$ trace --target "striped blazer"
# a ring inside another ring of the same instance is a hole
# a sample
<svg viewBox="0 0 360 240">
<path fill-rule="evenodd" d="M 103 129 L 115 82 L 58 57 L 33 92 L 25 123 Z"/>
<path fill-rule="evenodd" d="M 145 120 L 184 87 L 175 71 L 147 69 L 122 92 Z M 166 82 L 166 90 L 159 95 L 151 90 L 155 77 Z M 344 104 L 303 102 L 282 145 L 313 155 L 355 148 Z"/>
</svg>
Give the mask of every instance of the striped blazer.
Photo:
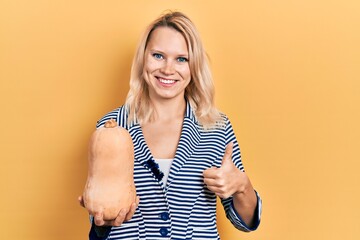
<svg viewBox="0 0 360 240">
<path fill-rule="evenodd" d="M 125 107 L 123 106 L 107 114 L 97 122 L 97 127 L 101 127 L 109 119 L 116 119 L 118 125 L 128 130 L 134 143 L 134 180 L 137 194 L 140 198 L 140 202 L 132 219 L 124 223 L 119 227 L 112 227 L 102 239 L 125 239 L 129 240 L 136 239 L 146 240 L 179 239 L 220 239 L 216 223 L 216 195 L 207 188 L 203 181 L 203 171 L 213 166 L 220 167 L 226 144 L 234 142 L 232 159 L 239 169 L 244 170 L 242 165 L 239 147 L 230 122 L 227 117 L 223 115 L 225 126 L 212 130 L 204 130 L 198 123 L 189 103 L 187 103 L 186 112 L 183 123 L 181 135 L 174 160 L 171 167 L 168 179 L 165 185 L 162 180 L 162 174 L 154 160 L 144 138 L 140 124 L 127 124 L 127 112 Z M 227 217 L 236 228 L 243 231 L 251 231 L 256 229 L 260 222 L 261 208 L 261 200 L 257 193 L 258 201 L 256 212 L 256 222 L 255 227 L 249 229 L 235 210 L 231 198 L 221 200 Z M 90 230 L 90 239 L 96 239 L 92 235 Z"/>
</svg>

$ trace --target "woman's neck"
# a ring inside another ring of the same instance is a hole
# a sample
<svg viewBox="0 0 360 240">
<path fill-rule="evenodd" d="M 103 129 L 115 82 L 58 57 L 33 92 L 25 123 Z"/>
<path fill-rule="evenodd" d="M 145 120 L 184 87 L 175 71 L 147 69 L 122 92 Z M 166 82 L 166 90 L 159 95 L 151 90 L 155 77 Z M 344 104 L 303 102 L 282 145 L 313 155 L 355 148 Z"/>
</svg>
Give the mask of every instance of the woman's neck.
<svg viewBox="0 0 360 240">
<path fill-rule="evenodd" d="M 170 120 L 174 119 L 183 118 L 185 113 L 186 107 L 186 102 L 184 98 L 183 97 L 181 101 L 175 99 L 160 101 L 153 101 L 152 103 L 154 107 L 155 111 L 155 120 Z"/>
</svg>

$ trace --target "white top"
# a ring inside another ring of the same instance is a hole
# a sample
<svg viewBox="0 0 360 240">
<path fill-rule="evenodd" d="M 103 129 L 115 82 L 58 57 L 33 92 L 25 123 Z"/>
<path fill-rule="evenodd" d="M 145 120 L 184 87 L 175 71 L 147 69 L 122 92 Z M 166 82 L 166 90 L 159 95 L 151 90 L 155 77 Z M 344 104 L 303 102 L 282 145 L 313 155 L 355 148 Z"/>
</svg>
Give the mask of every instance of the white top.
<svg viewBox="0 0 360 240">
<path fill-rule="evenodd" d="M 159 168 L 163 173 L 164 174 L 163 178 L 164 186 L 167 182 L 167 181 L 170 170 L 171 165 L 173 161 L 173 159 L 156 159 L 156 158 L 154 159 L 159 166 Z"/>
</svg>

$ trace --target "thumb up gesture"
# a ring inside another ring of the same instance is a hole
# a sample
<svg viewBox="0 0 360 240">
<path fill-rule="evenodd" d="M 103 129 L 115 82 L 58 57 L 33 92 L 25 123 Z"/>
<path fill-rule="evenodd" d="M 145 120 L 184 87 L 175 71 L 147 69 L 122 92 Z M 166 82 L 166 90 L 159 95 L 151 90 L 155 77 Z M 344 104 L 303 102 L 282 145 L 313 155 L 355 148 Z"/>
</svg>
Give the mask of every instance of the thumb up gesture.
<svg viewBox="0 0 360 240">
<path fill-rule="evenodd" d="M 203 172 L 204 182 L 207 186 L 207 188 L 221 198 L 225 199 L 235 194 L 243 192 L 244 190 L 250 182 L 246 174 L 236 167 L 232 160 L 233 144 L 232 142 L 226 146 L 225 153 L 222 160 L 222 164 L 220 168 L 212 167 L 207 169 Z"/>
</svg>

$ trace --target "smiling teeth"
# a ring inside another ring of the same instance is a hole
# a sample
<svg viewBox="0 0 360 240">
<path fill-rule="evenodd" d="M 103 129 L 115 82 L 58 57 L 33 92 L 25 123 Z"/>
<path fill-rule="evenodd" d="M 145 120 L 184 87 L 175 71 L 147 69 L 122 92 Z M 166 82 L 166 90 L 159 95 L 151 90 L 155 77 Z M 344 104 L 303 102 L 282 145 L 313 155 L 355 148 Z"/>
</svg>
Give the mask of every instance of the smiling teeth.
<svg viewBox="0 0 360 240">
<path fill-rule="evenodd" d="M 159 78 L 159 80 L 161 83 L 170 84 L 175 83 L 175 80 L 170 80 Z"/>
</svg>

